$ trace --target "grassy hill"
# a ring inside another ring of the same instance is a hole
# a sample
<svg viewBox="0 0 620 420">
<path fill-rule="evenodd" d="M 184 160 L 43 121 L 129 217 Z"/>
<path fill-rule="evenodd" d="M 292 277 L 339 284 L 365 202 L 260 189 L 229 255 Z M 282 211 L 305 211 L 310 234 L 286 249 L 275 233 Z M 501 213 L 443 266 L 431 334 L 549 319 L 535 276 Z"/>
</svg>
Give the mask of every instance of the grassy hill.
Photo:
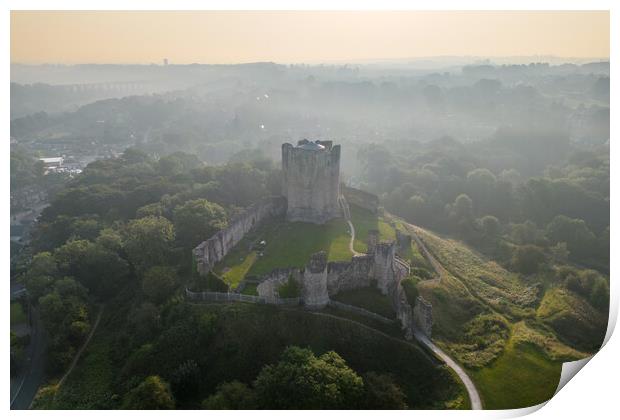
<svg viewBox="0 0 620 420">
<path fill-rule="evenodd" d="M 371 371 L 391 374 L 407 396 L 411 408 L 465 408 L 468 403 L 464 391 L 445 366 L 439 364 L 420 348 L 367 328 L 359 324 L 327 315 L 295 310 L 283 310 L 276 307 L 244 304 L 198 305 L 175 303 L 169 305 L 162 313 L 162 329 L 155 334 L 137 337 L 126 317 L 132 310 L 109 309 L 83 358 L 61 389 L 48 388 L 37 401 L 36 408 L 118 408 L 119 396 L 139 378 L 155 373 L 170 382 L 177 366 L 186 360 L 194 360 L 200 368 L 200 384 L 196 392 L 177 402 L 177 408 L 194 408 L 221 383 L 235 379 L 249 384 L 264 365 L 276 361 L 287 344 L 311 348 L 316 354 L 335 349 L 355 371 L 361 374 Z"/>
<path fill-rule="evenodd" d="M 589 351 L 595 350 L 606 328 L 606 316 L 595 309 L 584 299 L 551 280 L 548 274 L 543 282 L 540 278 L 527 278 L 509 271 L 458 241 L 441 237 L 426 230 L 399 222 L 400 227 L 418 235 L 431 253 L 447 271 L 442 273 L 441 281 L 423 281 L 418 283 L 418 292 L 433 304 L 434 325 L 433 330 L 434 339 L 469 371 L 480 391 L 486 408 L 513 408 L 534 405 L 547 400 L 553 395 L 559 380 L 562 362 L 586 357 Z"/>
</svg>

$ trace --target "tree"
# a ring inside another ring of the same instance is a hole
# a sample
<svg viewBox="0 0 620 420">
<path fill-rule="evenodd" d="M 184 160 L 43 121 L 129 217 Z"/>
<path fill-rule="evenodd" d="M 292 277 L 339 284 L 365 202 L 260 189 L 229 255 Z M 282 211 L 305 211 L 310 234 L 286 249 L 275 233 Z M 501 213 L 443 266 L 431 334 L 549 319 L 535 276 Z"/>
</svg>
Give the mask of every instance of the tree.
<svg viewBox="0 0 620 420">
<path fill-rule="evenodd" d="M 187 360 L 179 365 L 172 373 L 171 378 L 171 384 L 177 397 L 185 397 L 193 393 L 197 388 L 200 383 L 201 375 L 198 364 L 193 360 Z"/>
<path fill-rule="evenodd" d="M 110 297 L 117 293 L 129 276 L 129 264 L 119 256 L 116 252 L 95 243 L 85 240 L 73 240 L 58 248 L 55 252 L 55 257 L 63 274 L 74 277 L 94 294 L 100 297 Z"/>
<path fill-rule="evenodd" d="M 520 245 L 533 244 L 537 244 L 541 236 L 537 228 L 536 224 L 529 220 L 526 221 L 526 222 L 518 224 L 512 224 L 510 236 L 513 241 Z"/>
<path fill-rule="evenodd" d="M 153 336 L 158 326 L 159 320 L 159 310 L 155 305 L 149 302 L 144 302 L 137 308 L 132 311 L 130 315 L 129 320 L 133 328 L 133 331 L 139 340 L 145 340 Z"/>
<path fill-rule="evenodd" d="M 254 391 L 244 383 L 236 381 L 224 383 L 219 385 L 216 392 L 203 401 L 202 406 L 203 409 L 212 410 L 229 410 L 233 409 L 246 410 L 256 409 L 257 407 L 256 396 Z"/>
<path fill-rule="evenodd" d="M 484 234 L 487 239 L 496 239 L 500 232 L 500 224 L 498 219 L 495 216 L 487 215 L 480 219 L 480 224 L 482 228 Z"/>
<path fill-rule="evenodd" d="M 151 266 L 159 265 L 168 260 L 171 247 L 175 235 L 173 225 L 166 218 L 149 216 L 144 218 L 131 220 L 126 227 L 124 233 L 124 247 L 130 260 L 139 273 L 143 273 Z"/>
<path fill-rule="evenodd" d="M 533 245 L 523 245 L 515 248 L 513 255 L 512 262 L 513 267 L 518 271 L 524 274 L 532 274 L 538 271 L 540 265 L 544 263 L 546 259 L 545 255 L 541 248 Z"/>
<path fill-rule="evenodd" d="M 32 260 L 25 275 L 25 284 L 31 299 L 36 302 L 43 296 L 51 291 L 55 278 L 59 273 L 56 261 L 50 252 L 43 252 L 35 255 Z"/>
<path fill-rule="evenodd" d="M 570 253 L 565 242 L 559 242 L 554 245 L 548 248 L 553 258 L 557 262 L 564 263 L 568 260 Z"/>
<path fill-rule="evenodd" d="M 311 350 L 292 346 L 285 349 L 277 365 L 267 365 L 261 371 L 254 384 L 257 395 L 259 407 L 274 409 L 352 409 L 360 406 L 363 393 L 363 381 L 356 373 L 347 366 L 345 361 L 336 353 L 332 351 L 316 357 Z"/>
<path fill-rule="evenodd" d="M 176 287 L 178 284 L 178 276 L 174 268 L 166 266 L 155 266 L 150 268 L 144 273 L 142 281 L 142 287 L 143 291 L 149 299 L 155 303 L 161 303 L 167 299 Z"/>
<path fill-rule="evenodd" d="M 106 228 L 101 230 L 98 237 L 96 238 L 95 243 L 100 246 L 111 251 L 115 252 L 119 254 L 122 252 L 122 237 L 118 231 L 110 228 Z"/>
<path fill-rule="evenodd" d="M 139 208 L 136 212 L 136 217 L 139 218 L 150 217 L 148 216 L 161 217 L 165 215 L 165 209 L 161 202 L 154 203 L 148 204 Z"/>
<path fill-rule="evenodd" d="M 558 215 L 547 225 L 547 235 L 552 243 L 565 242 L 570 253 L 570 255 L 578 259 L 586 258 L 592 254 L 595 249 L 595 236 L 588 228 L 584 221 L 580 219 L 575 219 L 562 215 Z"/>
<path fill-rule="evenodd" d="M 401 388 L 396 384 L 391 376 L 386 374 L 379 374 L 375 372 L 368 372 L 364 377 L 364 383 L 365 395 L 364 402 L 368 409 L 407 409 L 407 398 Z"/>
<path fill-rule="evenodd" d="M 149 376 L 141 383 L 126 394 L 122 406 L 123 409 L 151 410 L 160 409 L 174 409 L 175 403 L 168 384 L 158 376 Z"/>
<path fill-rule="evenodd" d="M 589 295 L 590 301 L 594 307 L 603 312 L 607 312 L 609 308 L 610 297 L 609 294 L 609 287 L 603 278 L 601 278 L 593 284 L 590 296 Z"/>
<path fill-rule="evenodd" d="M 467 174 L 467 191 L 472 198 L 477 207 L 478 212 L 487 211 L 491 209 L 496 187 L 496 176 L 486 168 L 479 168 L 472 171 Z"/>
<path fill-rule="evenodd" d="M 217 231 L 226 227 L 227 223 L 226 212 L 220 205 L 210 202 L 205 199 L 197 199 L 188 201 L 174 209 L 173 218 L 178 239 L 184 247 L 190 249 L 194 247 L 211 236 Z"/>
</svg>

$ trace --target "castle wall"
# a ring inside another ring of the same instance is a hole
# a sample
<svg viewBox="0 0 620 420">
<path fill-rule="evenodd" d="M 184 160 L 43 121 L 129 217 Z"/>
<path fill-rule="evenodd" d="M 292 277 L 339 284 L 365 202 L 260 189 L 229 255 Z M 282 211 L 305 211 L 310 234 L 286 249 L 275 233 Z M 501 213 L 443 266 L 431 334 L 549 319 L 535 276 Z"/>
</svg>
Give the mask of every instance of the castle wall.
<svg viewBox="0 0 620 420">
<path fill-rule="evenodd" d="M 380 243 L 375 246 L 373 254 L 374 260 L 374 277 L 377 281 L 377 287 L 385 296 L 390 292 L 390 288 L 395 281 L 394 265 L 395 247 L 394 243 Z"/>
<path fill-rule="evenodd" d="M 202 274 L 206 274 L 214 267 L 216 263 L 222 260 L 228 253 L 244 236 L 244 235 L 255 227 L 266 218 L 283 215 L 286 208 L 286 200 L 282 197 L 274 197 L 258 203 L 248 208 L 244 213 L 233 220 L 228 227 L 219 231 L 211 237 L 200 244 L 193 250 L 198 272 Z"/>
<path fill-rule="evenodd" d="M 305 143 L 300 142 L 300 146 L 296 147 L 288 143 L 282 144 L 283 194 L 287 199 L 287 220 L 308 222 L 320 224 L 341 216 L 338 200 L 340 193 L 340 145 L 332 146 L 331 142 L 318 142 L 324 148 L 314 150 L 302 147 L 306 144 L 316 144 L 305 141 Z"/>
<path fill-rule="evenodd" d="M 303 273 L 302 280 L 302 298 L 305 305 L 309 307 L 320 308 L 326 306 L 329 301 L 329 295 L 327 285 L 327 256 L 325 252 L 319 252 L 312 256 Z"/>
<path fill-rule="evenodd" d="M 415 301 L 414 312 L 415 327 L 421 331 L 429 338 L 431 337 L 433 320 L 432 313 L 432 304 L 430 303 L 420 296 Z"/>
<path fill-rule="evenodd" d="M 353 290 L 371 286 L 376 280 L 376 286 L 383 294 L 388 296 L 404 331 L 406 339 L 413 337 L 413 333 L 415 313 L 408 301 L 401 281 L 407 277 L 409 271 L 405 264 L 395 258 L 396 243 L 380 243 L 369 249 L 369 254 L 354 257 L 348 262 L 327 262 L 327 257 L 324 251 L 313 255 L 304 269 L 288 269 L 276 270 L 264 277 L 257 288 L 259 296 L 271 299 L 277 297 L 278 288 L 287 281 L 291 273 L 301 285 L 301 296 L 305 305 L 309 307 L 320 308 L 328 304 L 331 296 L 335 296 L 342 291 Z"/>
<path fill-rule="evenodd" d="M 378 214 L 379 200 L 377 195 L 361 190 L 343 185 L 341 187 L 341 192 L 344 196 L 349 204 L 357 206 L 365 209 L 370 211 L 374 214 Z"/>
<path fill-rule="evenodd" d="M 300 270 L 295 268 L 286 268 L 282 269 L 277 269 L 263 277 L 257 287 L 258 296 L 269 298 L 273 298 L 278 297 L 278 288 L 286 283 L 291 275 L 299 284 Z"/>
<path fill-rule="evenodd" d="M 329 295 L 332 296 L 337 294 L 342 291 L 353 290 L 370 286 L 374 277 L 374 272 L 373 257 L 369 255 L 362 255 L 360 256 L 354 256 L 350 262 L 332 262 L 328 263 L 327 272 L 327 283 Z"/>
</svg>

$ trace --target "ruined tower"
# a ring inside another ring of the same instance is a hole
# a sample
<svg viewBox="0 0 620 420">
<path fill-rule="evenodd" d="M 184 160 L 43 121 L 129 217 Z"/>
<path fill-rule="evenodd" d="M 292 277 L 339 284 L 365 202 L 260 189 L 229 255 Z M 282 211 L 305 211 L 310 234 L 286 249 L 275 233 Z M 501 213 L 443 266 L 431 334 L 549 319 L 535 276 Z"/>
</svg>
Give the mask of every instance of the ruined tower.
<svg viewBox="0 0 620 420">
<path fill-rule="evenodd" d="M 287 220 L 308 222 L 322 224 L 341 215 L 338 199 L 340 194 L 340 145 L 335 145 L 330 141 L 315 141 L 301 140 L 296 147 L 286 142 L 282 146 L 283 194 L 287 200 Z"/>
</svg>

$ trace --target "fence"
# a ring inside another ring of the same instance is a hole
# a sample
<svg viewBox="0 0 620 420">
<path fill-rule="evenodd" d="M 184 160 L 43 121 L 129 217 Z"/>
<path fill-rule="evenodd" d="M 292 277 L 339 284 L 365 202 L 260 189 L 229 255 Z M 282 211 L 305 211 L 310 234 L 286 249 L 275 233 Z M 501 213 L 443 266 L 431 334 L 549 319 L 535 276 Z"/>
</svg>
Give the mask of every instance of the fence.
<svg viewBox="0 0 620 420">
<path fill-rule="evenodd" d="M 399 268 L 406 273 L 406 277 L 410 275 L 410 271 L 411 269 L 409 263 L 397 256 L 394 256 L 394 261 L 396 264 L 397 268 Z"/>
<path fill-rule="evenodd" d="M 263 297 L 250 295 L 246 295 L 238 293 L 208 292 L 196 292 L 186 289 L 185 292 L 188 299 L 196 301 L 219 302 L 242 302 L 263 304 L 286 305 L 294 306 L 302 304 L 303 302 L 301 298 L 293 298 Z"/>
<path fill-rule="evenodd" d="M 328 306 L 354 313 L 371 318 L 386 324 L 394 324 L 395 320 L 387 318 L 383 316 L 378 314 L 359 307 L 346 304 L 333 300 L 329 300 Z"/>
</svg>

